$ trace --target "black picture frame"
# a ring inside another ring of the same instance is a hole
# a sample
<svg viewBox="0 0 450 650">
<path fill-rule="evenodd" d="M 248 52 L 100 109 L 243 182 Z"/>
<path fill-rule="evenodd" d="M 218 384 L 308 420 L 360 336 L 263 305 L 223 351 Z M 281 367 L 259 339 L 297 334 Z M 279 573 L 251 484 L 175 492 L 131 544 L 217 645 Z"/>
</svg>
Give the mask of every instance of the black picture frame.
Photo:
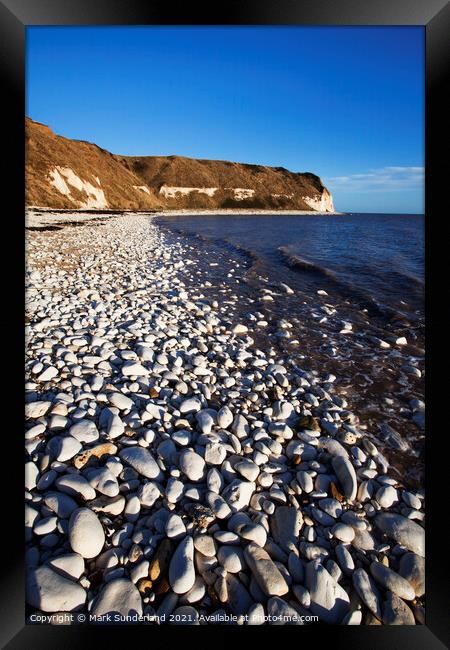
<svg viewBox="0 0 450 650">
<path fill-rule="evenodd" d="M 21 458 L 23 399 L 23 376 L 21 362 L 24 344 L 23 326 L 24 214 L 24 184 L 25 28 L 32 25 L 159 25 L 419 25 L 424 27 L 426 36 L 426 210 L 427 414 L 428 422 L 426 490 L 427 500 L 426 625 L 411 627 L 366 626 L 348 627 L 304 626 L 292 638 L 294 643 L 323 643 L 323 634 L 327 634 L 332 648 L 343 647 L 420 650 L 446 648 L 450 640 L 446 546 L 445 461 L 448 457 L 448 428 L 439 431 L 439 418 L 448 400 L 445 381 L 435 380 L 442 368 L 448 374 L 449 352 L 442 342 L 448 339 L 448 313 L 441 305 L 442 296 L 434 281 L 448 269 L 447 242 L 443 201 L 447 186 L 448 168 L 444 161 L 448 118 L 447 81 L 450 64 L 448 37 L 450 33 L 450 8 L 446 0 L 240 0 L 231 0 L 218 6 L 196 3 L 126 0 L 0 0 L 0 64 L 3 93 L 3 196 L 2 207 L 4 253 L 13 252 L 12 262 L 3 254 L 3 298 L 6 311 L 0 319 L 4 352 L 12 355 L 5 373 L 6 361 L 0 374 L 6 383 L 1 394 L 8 412 L 2 416 L 4 442 L 1 480 L 7 485 L 7 500 L 4 495 L 2 536 L 8 544 L 1 561 L 0 642 L 3 648 L 77 648 L 94 643 L 106 645 L 108 636 L 113 646 L 139 642 L 130 640 L 130 631 L 144 637 L 139 641 L 157 646 L 172 643 L 171 638 L 176 632 L 183 644 L 194 642 L 208 630 L 219 640 L 247 640 L 250 628 L 255 642 L 266 638 L 268 642 L 285 643 L 286 627 L 225 627 L 173 628 L 74 626 L 25 626 L 23 514 Z M 12 470 L 9 482 L 3 474 L 6 466 Z M 436 472 L 430 468 L 436 463 Z"/>
</svg>

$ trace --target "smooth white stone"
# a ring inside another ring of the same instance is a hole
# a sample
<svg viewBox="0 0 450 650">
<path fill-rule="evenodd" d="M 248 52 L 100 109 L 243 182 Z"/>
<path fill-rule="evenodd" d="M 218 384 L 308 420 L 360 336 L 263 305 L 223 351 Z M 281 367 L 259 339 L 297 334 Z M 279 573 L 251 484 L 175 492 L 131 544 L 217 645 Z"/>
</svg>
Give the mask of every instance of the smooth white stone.
<svg viewBox="0 0 450 650">
<path fill-rule="evenodd" d="M 124 617 L 143 614 L 141 595 L 135 585 L 128 578 L 118 578 L 110 581 L 103 587 L 93 604 L 92 611 L 93 615 L 99 617 L 108 614 L 119 614 Z"/>
<path fill-rule="evenodd" d="M 64 575 L 75 580 L 79 579 L 85 569 L 85 565 L 83 557 L 76 553 L 68 553 L 70 554 L 61 555 L 48 561 L 52 568 Z"/>
<path fill-rule="evenodd" d="M 277 595 L 281 596 L 287 593 L 289 589 L 288 585 L 279 570 L 266 551 L 251 541 L 250 544 L 245 548 L 244 555 L 246 561 L 254 577 L 262 591 L 268 596 Z"/>
<path fill-rule="evenodd" d="M 35 489 L 39 475 L 39 471 L 37 467 L 34 462 L 30 461 L 25 464 L 25 489 L 30 490 Z"/>
<path fill-rule="evenodd" d="M 102 525 L 94 512 L 88 508 L 79 508 L 72 513 L 69 522 L 69 542 L 72 550 L 84 557 L 89 559 L 97 556 L 101 551 L 105 542 L 105 536 Z"/>
<path fill-rule="evenodd" d="M 46 446 L 58 462 L 65 462 L 71 459 L 81 451 L 82 447 L 81 443 L 73 437 L 68 435 L 63 437 L 57 436 L 53 437 Z"/>
<path fill-rule="evenodd" d="M 231 411 L 227 405 L 225 405 L 218 411 L 217 420 L 217 424 L 221 429 L 226 429 L 230 426 L 233 421 L 234 417 Z"/>
<path fill-rule="evenodd" d="M 169 582 L 174 592 L 178 594 L 182 594 L 186 593 L 193 587 L 195 580 L 195 572 L 193 560 L 194 550 L 194 544 L 191 536 L 186 536 L 180 543 L 176 549 L 171 559 L 169 567 Z"/>
<path fill-rule="evenodd" d="M 402 516 L 395 513 L 381 513 L 375 517 L 374 523 L 378 528 L 392 539 L 401 544 L 411 551 L 422 557 L 425 557 L 425 531 L 420 525 Z"/>
<path fill-rule="evenodd" d="M 353 584 L 358 594 L 363 602 L 378 619 L 381 619 L 381 612 L 380 595 L 372 579 L 364 569 L 358 568 L 353 572 L 352 576 Z"/>
<path fill-rule="evenodd" d="M 355 470 L 348 457 L 338 456 L 334 456 L 332 459 L 332 466 L 342 487 L 343 493 L 350 502 L 355 500 L 357 492 L 357 479 Z"/>
<path fill-rule="evenodd" d="M 39 520 L 34 526 L 33 530 L 34 534 L 39 535 L 45 535 L 53 532 L 56 528 L 58 520 L 57 516 L 50 516 Z"/>
<path fill-rule="evenodd" d="M 373 577 L 384 589 L 391 591 L 404 600 L 414 600 L 416 596 L 414 588 L 400 575 L 389 568 L 378 562 L 372 562 L 370 566 L 370 570 Z"/>
<path fill-rule="evenodd" d="M 71 497 L 65 494 L 56 492 L 52 492 L 45 495 L 44 499 L 45 505 L 59 517 L 64 518 L 64 519 L 70 516 L 72 513 L 78 506 L 75 500 Z"/>
<path fill-rule="evenodd" d="M 352 542 L 355 536 L 355 532 L 352 527 L 342 523 L 338 523 L 331 529 L 331 533 L 334 537 L 342 542 L 347 543 Z"/>
<path fill-rule="evenodd" d="M 180 470 L 192 481 L 198 481 L 203 478 L 205 467 L 205 461 L 200 455 L 190 449 L 184 451 L 180 454 L 179 463 Z"/>
<path fill-rule="evenodd" d="M 248 459 L 244 459 L 234 465 L 234 469 L 246 479 L 249 481 L 255 481 L 258 476 L 260 472 L 259 468 L 255 463 Z"/>
<path fill-rule="evenodd" d="M 132 467 L 135 471 L 149 479 L 153 479 L 158 477 L 160 473 L 160 469 L 154 458 L 148 450 L 138 446 L 125 448 L 120 451 L 119 456 L 124 462 Z"/>
<path fill-rule="evenodd" d="M 125 361 L 121 369 L 122 374 L 125 376 L 146 376 L 150 374 L 149 370 L 141 364 L 137 362 L 131 361 Z"/>
<path fill-rule="evenodd" d="M 41 611 L 46 612 L 65 612 L 78 610 L 85 604 L 86 598 L 86 591 L 78 584 L 71 580 L 64 577 L 47 566 L 44 565 L 37 568 L 30 569 L 27 573 L 27 581 L 26 585 L 27 599 L 27 603 Z"/>
<path fill-rule="evenodd" d="M 344 617 L 348 613 L 349 607 L 349 597 L 345 590 L 340 586 L 323 566 L 312 561 L 306 567 L 306 576 L 305 585 L 309 591 L 311 600 L 310 611 L 319 617 L 320 622 L 324 622 L 330 624 L 337 624 L 341 623 Z"/>
<path fill-rule="evenodd" d="M 236 512 L 249 505 L 251 497 L 255 491 L 256 487 L 255 483 L 246 481 L 242 481 L 235 479 L 225 488 L 221 496 L 228 504 L 233 512 Z"/>
<path fill-rule="evenodd" d="M 35 419 L 45 415 L 53 403 L 49 401 L 36 401 L 34 402 L 30 402 L 25 405 L 25 417 L 28 418 Z"/>
<path fill-rule="evenodd" d="M 151 508 L 159 497 L 161 496 L 160 490 L 157 484 L 152 482 L 147 482 L 140 487 L 138 493 L 138 497 L 142 506 L 149 508 Z"/>
<path fill-rule="evenodd" d="M 117 408 L 121 410 L 127 410 L 131 409 L 134 405 L 133 400 L 127 396 L 119 392 L 115 392 L 108 395 L 108 399 L 111 404 Z"/>
<path fill-rule="evenodd" d="M 240 571 L 245 570 L 246 564 L 242 549 L 238 547 L 228 546 L 221 546 L 217 554 L 217 558 L 220 564 L 230 573 L 237 573 Z"/>
<path fill-rule="evenodd" d="M 66 474 L 56 479 L 55 486 L 61 491 L 75 497 L 82 497 L 85 501 L 93 499 L 97 496 L 95 490 L 86 479 L 86 478 L 79 474 Z"/>
<path fill-rule="evenodd" d="M 165 525 L 165 531 L 168 538 L 173 539 L 179 539 L 183 537 L 186 533 L 186 527 L 182 519 L 179 515 L 173 513 L 169 515 Z"/>
<path fill-rule="evenodd" d="M 220 465 L 225 459 L 227 455 L 227 452 L 224 446 L 219 443 L 207 443 L 205 450 L 205 456 L 204 458 L 206 463 L 212 465 Z"/>
<path fill-rule="evenodd" d="M 37 380 L 40 381 L 48 381 L 54 378 L 59 374 L 57 369 L 53 366 L 50 366 L 44 370 L 38 377 Z"/>
<path fill-rule="evenodd" d="M 75 424 L 71 426 L 69 430 L 69 434 L 80 442 L 89 443 L 98 440 L 99 436 L 99 433 L 97 428 L 95 422 L 86 419 L 82 419 Z"/>
</svg>

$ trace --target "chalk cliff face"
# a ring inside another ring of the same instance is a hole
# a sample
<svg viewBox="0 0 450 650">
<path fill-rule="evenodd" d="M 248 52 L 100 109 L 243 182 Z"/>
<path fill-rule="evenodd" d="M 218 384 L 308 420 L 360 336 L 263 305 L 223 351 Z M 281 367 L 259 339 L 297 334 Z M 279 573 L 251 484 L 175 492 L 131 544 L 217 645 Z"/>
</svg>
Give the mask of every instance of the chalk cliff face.
<svg viewBox="0 0 450 650">
<path fill-rule="evenodd" d="M 332 196 L 326 187 L 324 187 L 322 192 L 319 197 L 312 197 L 304 196 L 303 199 L 305 203 L 313 209 L 322 212 L 334 212 L 334 208 Z"/>
<path fill-rule="evenodd" d="M 115 155 L 88 142 L 73 140 L 56 135 L 46 126 L 26 118 L 26 205 L 55 208 L 121 210 L 143 210 L 192 208 L 250 208 L 311 210 L 326 212 L 334 212 L 331 194 L 323 185 L 319 177 L 311 173 L 295 173 L 281 167 L 272 167 L 223 161 L 201 160 L 176 156 L 156 156 L 140 157 Z"/>
</svg>

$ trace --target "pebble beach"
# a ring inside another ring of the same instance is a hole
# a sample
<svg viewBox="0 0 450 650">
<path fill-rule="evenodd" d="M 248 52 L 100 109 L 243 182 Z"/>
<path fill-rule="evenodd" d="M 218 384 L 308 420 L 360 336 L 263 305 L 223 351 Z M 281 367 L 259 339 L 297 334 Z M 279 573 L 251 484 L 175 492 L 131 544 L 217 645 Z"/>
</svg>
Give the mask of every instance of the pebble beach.
<svg viewBox="0 0 450 650">
<path fill-rule="evenodd" d="M 293 290 L 281 282 L 261 298 L 241 290 L 246 264 L 204 252 L 196 241 L 156 226 L 154 216 L 143 214 L 66 214 L 29 210 L 27 217 L 26 250 L 25 467 L 26 597 L 28 622 L 76 624 L 232 625 L 412 625 L 425 623 L 425 493 L 419 481 L 404 481 L 401 469 L 415 445 L 387 427 L 384 439 L 376 437 L 355 409 L 339 375 L 339 363 L 315 365 L 286 352 L 285 339 L 295 339 L 295 326 L 288 318 L 274 324 L 264 309 Z M 412 383 L 422 376 L 420 368 L 401 357 L 405 341 L 398 339 L 394 358 Z M 408 409 L 422 428 L 425 403 L 412 391 Z M 337 329 L 345 339 L 352 325 L 344 322 Z M 406 454 L 397 465 L 393 451 Z"/>
</svg>

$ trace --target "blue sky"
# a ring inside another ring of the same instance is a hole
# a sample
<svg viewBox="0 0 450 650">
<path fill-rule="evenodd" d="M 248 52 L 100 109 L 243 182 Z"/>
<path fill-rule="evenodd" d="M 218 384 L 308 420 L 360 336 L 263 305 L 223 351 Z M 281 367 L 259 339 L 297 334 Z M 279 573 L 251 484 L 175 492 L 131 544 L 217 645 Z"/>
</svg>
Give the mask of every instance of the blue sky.
<svg viewBox="0 0 450 650">
<path fill-rule="evenodd" d="M 27 29 L 27 115 L 50 126 L 59 135 L 91 141 L 115 153 L 133 155 L 180 155 L 282 166 L 295 171 L 310 171 L 319 175 L 332 192 L 337 210 L 359 212 L 423 212 L 424 120 L 424 30 L 419 27 L 31 27 Z"/>
</svg>

